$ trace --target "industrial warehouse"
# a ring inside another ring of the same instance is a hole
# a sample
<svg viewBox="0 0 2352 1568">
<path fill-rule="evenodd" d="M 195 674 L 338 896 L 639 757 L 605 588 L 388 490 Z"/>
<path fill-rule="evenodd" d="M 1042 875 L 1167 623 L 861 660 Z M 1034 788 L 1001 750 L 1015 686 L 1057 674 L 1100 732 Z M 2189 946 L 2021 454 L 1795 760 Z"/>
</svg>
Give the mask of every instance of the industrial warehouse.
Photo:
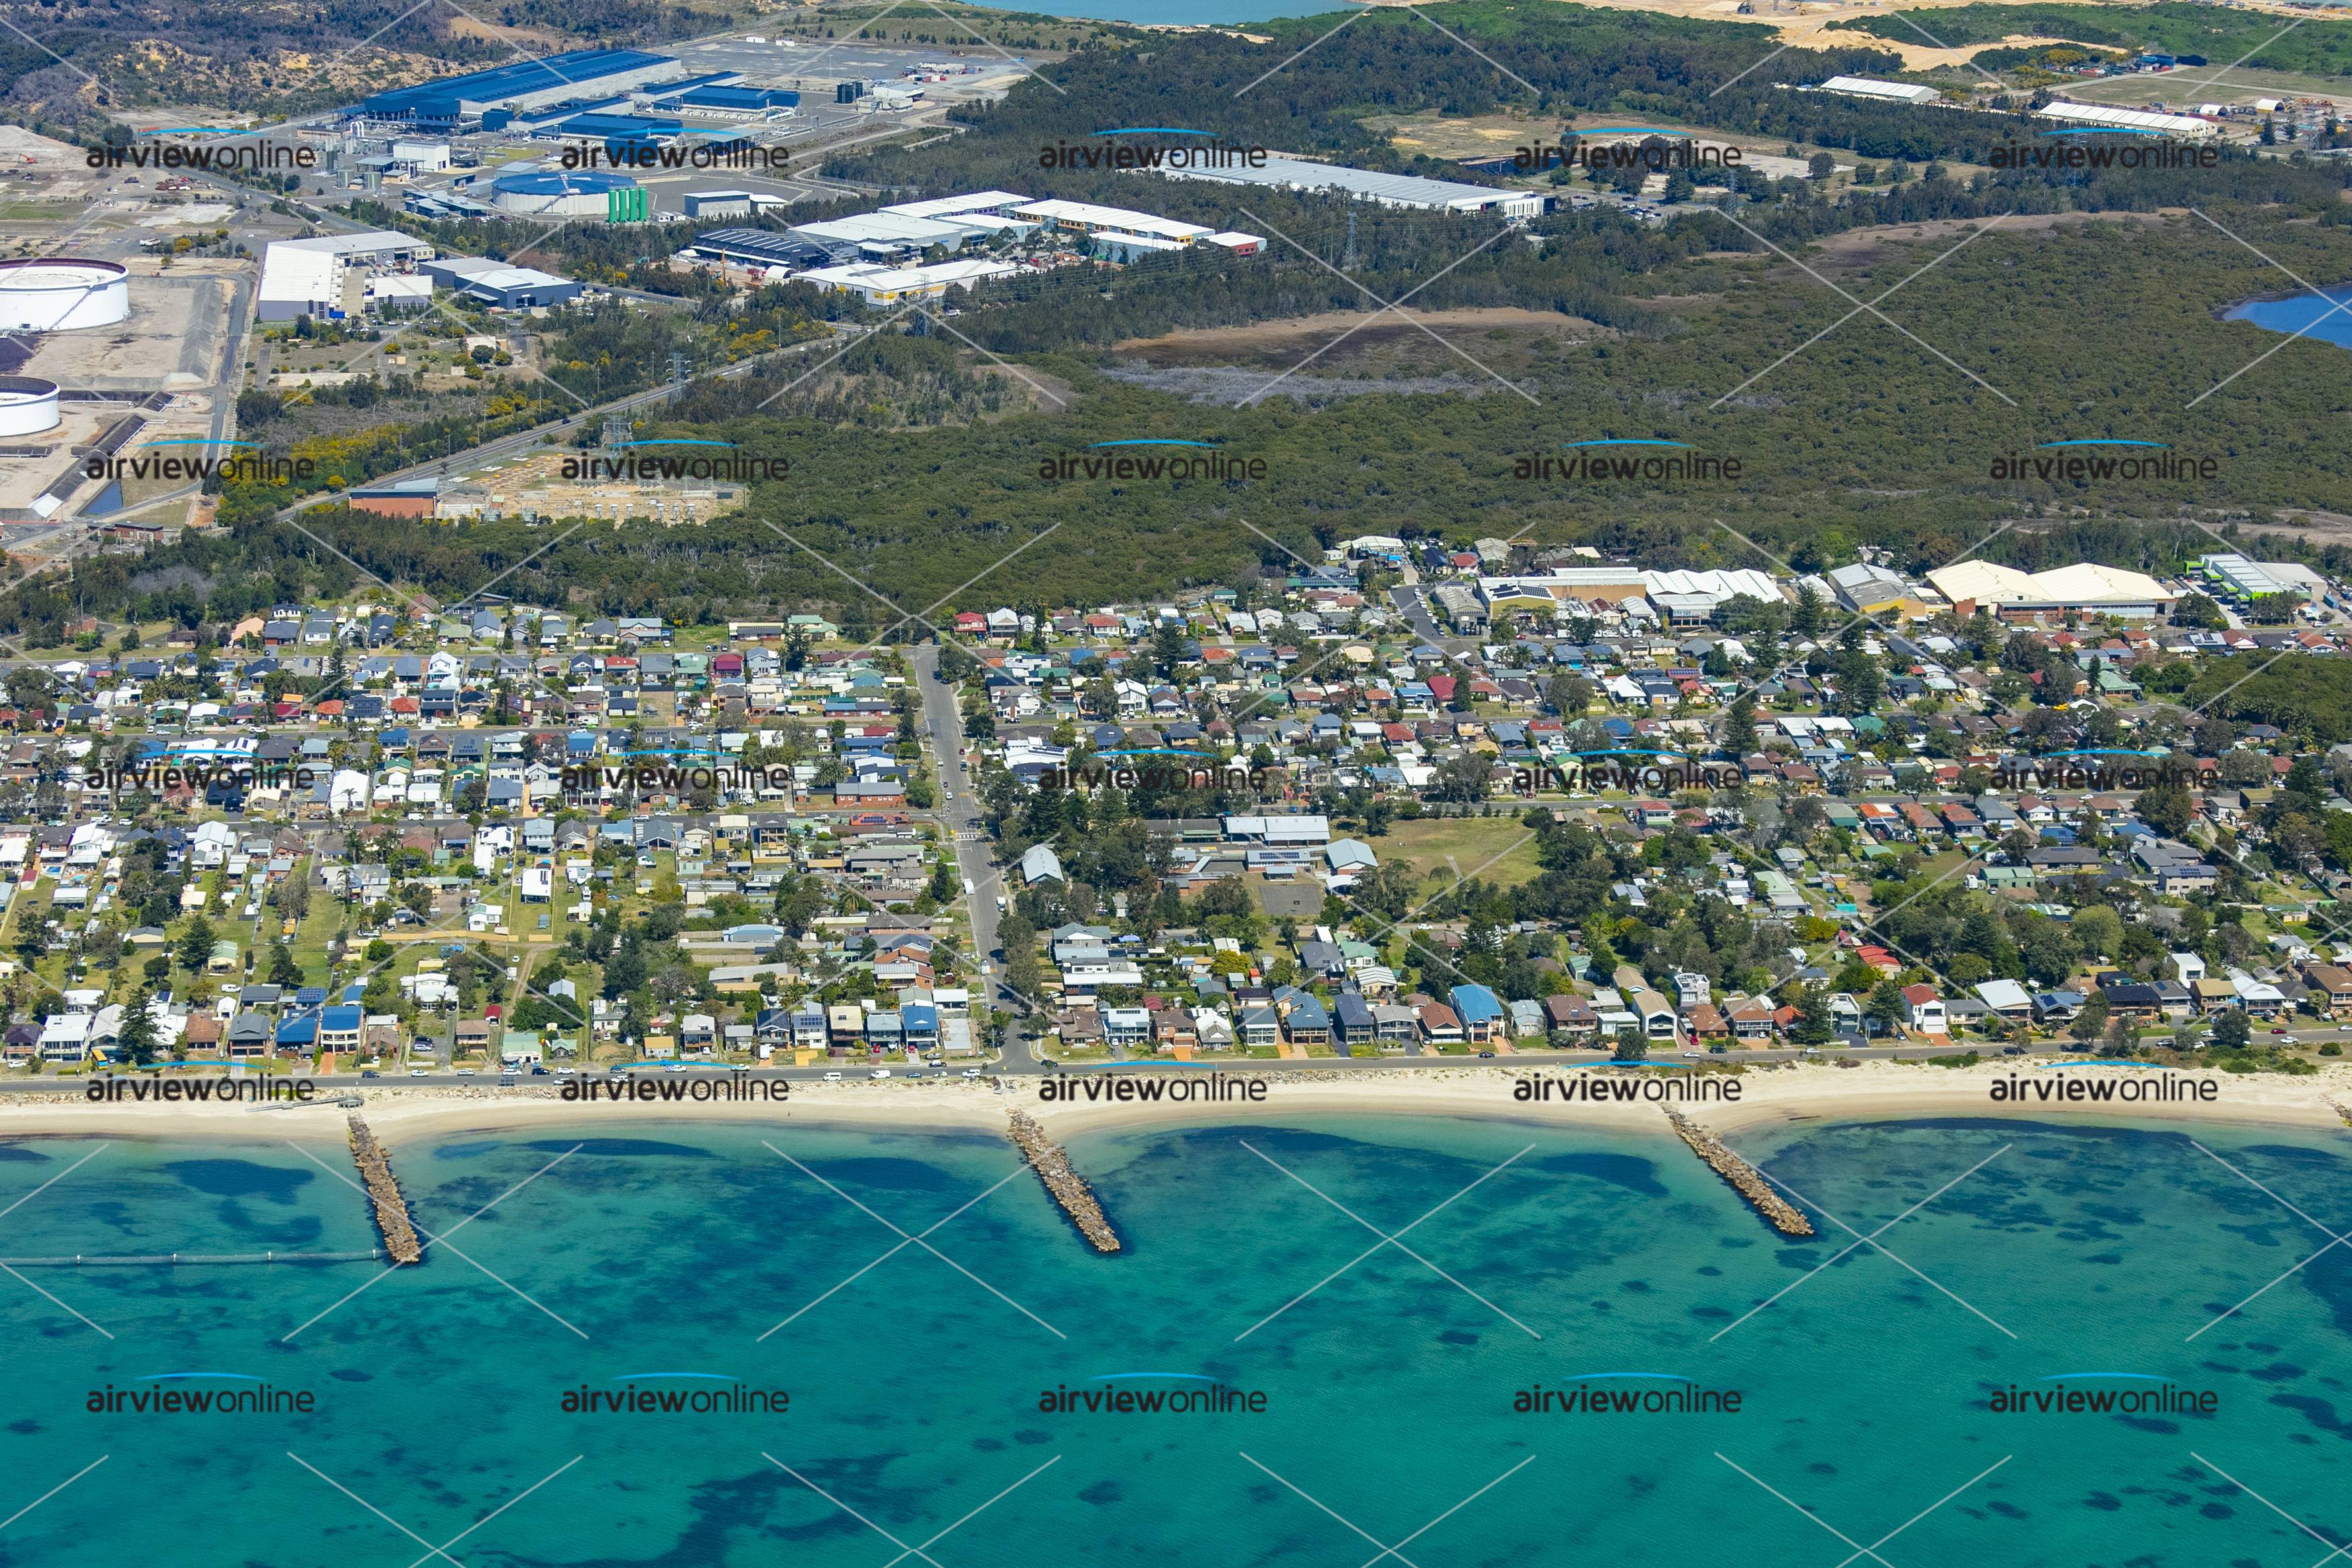
<svg viewBox="0 0 2352 1568">
<path fill-rule="evenodd" d="M 1238 256 L 1259 254 L 1263 236 L 1188 224 L 1134 210 L 1056 200 L 1034 201 L 1014 192 L 991 191 L 886 206 L 873 213 L 812 222 L 782 232 L 733 226 L 707 232 L 674 257 L 675 265 L 734 269 L 770 282 L 790 278 L 858 295 L 870 305 L 931 297 L 995 277 L 1084 260 L 1121 265 L 1202 246 Z M 689 205 L 707 199 L 714 210 L 742 211 L 751 199 L 737 193 L 689 193 Z M 959 257 L 957 253 L 977 247 L 990 251 L 987 256 Z"/>
<path fill-rule="evenodd" d="M 355 113 L 369 120 L 400 122 L 421 131 L 455 131 L 469 120 L 478 123 L 489 111 L 523 112 L 583 97 L 583 89 L 609 95 L 675 77 L 682 68 L 675 57 L 633 50 L 575 50 L 373 95 L 361 102 Z"/>
<path fill-rule="evenodd" d="M 262 322 L 289 322 L 307 315 L 317 319 L 338 319 L 363 308 L 368 271 L 405 271 L 435 256 L 431 243 L 394 231 L 378 230 L 357 234 L 273 242 L 265 248 L 257 298 L 256 319 Z"/>
<path fill-rule="evenodd" d="M 1166 165 L 1149 172 L 1169 178 L 1322 193 L 1336 193 L 1387 207 L 1517 217 L 1539 216 L 1547 208 L 1547 197 L 1536 193 L 1363 170 L 1286 158 L 1268 158 L 1256 164 L 1237 163 L 1232 167 Z"/>
</svg>

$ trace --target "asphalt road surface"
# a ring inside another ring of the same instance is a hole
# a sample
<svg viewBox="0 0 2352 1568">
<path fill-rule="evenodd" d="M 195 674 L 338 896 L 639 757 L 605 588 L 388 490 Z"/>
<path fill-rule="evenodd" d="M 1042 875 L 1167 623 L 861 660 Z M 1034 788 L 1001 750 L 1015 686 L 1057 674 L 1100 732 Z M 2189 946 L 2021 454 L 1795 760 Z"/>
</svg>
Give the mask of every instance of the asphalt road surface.
<svg viewBox="0 0 2352 1568">
<path fill-rule="evenodd" d="M 926 643 L 910 650 L 910 664 L 916 671 L 925 724 L 939 780 L 939 804 L 934 813 L 942 829 L 953 837 L 960 875 L 972 888 L 969 899 L 974 946 L 980 958 L 991 966 L 982 989 L 988 1001 L 1016 1017 L 1001 1038 L 1002 1071 L 1032 1074 L 1044 1070 L 1018 1021 L 1033 1005 L 1003 984 L 1003 961 L 997 954 L 998 895 L 1011 895 L 992 858 L 992 844 L 982 834 L 981 809 L 974 789 L 974 777 L 960 754 L 963 737 L 955 688 L 939 678 L 939 648 Z"/>
<path fill-rule="evenodd" d="M 1034 1075 L 1045 1071 L 1192 1071 L 1203 1070 L 1275 1076 L 1363 1071 L 1406 1071 L 1433 1067 L 1487 1067 L 1502 1071 L 1589 1066 L 1609 1060 L 1605 1053 L 1592 1051 L 1524 1051 L 1488 1058 L 1373 1055 L 1347 1058 L 1263 1059 L 1213 1063 L 1181 1063 L 1162 1056 L 1053 1069 L 1038 1063 L 1024 1051 L 1021 1062 L 1003 1067 L 952 1062 L 944 1067 L 888 1064 L 889 1081 L 922 1082 L 987 1081 L 1000 1076 Z M 509 1074 L 426 1070 L 421 1076 L 406 1069 L 385 1068 L 371 1078 L 347 1072 L 310 1079 L 322 1092 L 405 1087 L 495 1087 L 510 1076 L 517 1086 L 552 1088 L 579 1078 L 609 1079 L 614 1072 Z M 697 1077 L 757 1082 L 808 1082 L 870 1079 L 876 1068 L 862 1061 L 848 1061 L 812 1067 L 735 1069 L 717 1064 L 669 1070 L 638 1066 L 625 1076 L 661 1082 Z M 1995 1056 L 2000 1047 L 1945 1048 L 1906 1046 L 1811 1052 L 1793 1048 L 1695 1057 L 1661 1052 L 1654 1061 L 1687 1066 L 1702 1061 L 1735 1061 L 1746 1064 L 1799 1060 L 1921 1060 L 1970 1051 Z M 0 1092 L 85 1094 L 94 1077 L 47 1077 L 0 1080 Z M 201 1071 L 196 1076 L 217 1077 L 219 1069 Z M 2036 1046 L 2034 1056 L 2052 1055 L 2046 1047 Z"/>
</svg>

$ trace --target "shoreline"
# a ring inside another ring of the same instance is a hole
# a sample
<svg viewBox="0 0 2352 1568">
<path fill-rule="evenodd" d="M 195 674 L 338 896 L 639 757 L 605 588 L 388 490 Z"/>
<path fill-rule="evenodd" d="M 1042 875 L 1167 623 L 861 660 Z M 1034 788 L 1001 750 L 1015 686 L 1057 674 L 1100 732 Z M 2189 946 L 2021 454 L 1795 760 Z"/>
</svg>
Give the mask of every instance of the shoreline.
<svg viewBox="0 0 2352 1568">
<path fill-rule="evenodd" d="M 1041 1101 L 1037 1079 L 1020 1079 L 1002 1093 L 987 1080 L 945 1083 L 795 1083 L 788 1102 L 610 1103 L 560 1100 L 554 1088 L 369 1090 L 362 1114 L 391 1151 L 459 1134 L 525 1131 L 555 1124 L 819 1125 L 1006 1137 L 1011 1110 L 1026 1111 L 1055 1142 L 1088 1134 L 1348 1114 L 1507 1121 L 1674 1137 L 1662 1106 L 1672 1106 L 1722 1136 L 1804 1123 L 1883 1122 L 2000 1116 L 2056 1124 L 2178 1123 L 2325 1131 L 2347 1125 L 2329 1098 L 2352 1102 L 2352 1063 L 2305 1077 L 2148 1069 L 2052 1071 L 2015 1062 L 1958 1069 L 1873 1061 L 1850 1069 L 1807 1063 L 1702 1079 L 1645 1075 L 1641 1082 L 1738 1086 L 1738 1101 L 1671 1098 L 1602 1103 L 1517 1100 L 1513 1088 L 1531 1078 L 1563 1082 L 1601 1072 L 1452 1068 L 1323 1076 L 1302 1082 L 1270 1074 L 1263 1101 L 1133 1102 Z M 343 1141 L 344 1115 L 331 1101 L 294 1107 L 93 1104 L 76 1095 L 0 1100 L 0 1144 L 29 1138 L 110 1136 L 163 1140 Z M 2096 1077 L 2214 1083 L 2211 1101 L 1994 1101 L 1996 1081 L 2039 1082 Z"/>
</svg>

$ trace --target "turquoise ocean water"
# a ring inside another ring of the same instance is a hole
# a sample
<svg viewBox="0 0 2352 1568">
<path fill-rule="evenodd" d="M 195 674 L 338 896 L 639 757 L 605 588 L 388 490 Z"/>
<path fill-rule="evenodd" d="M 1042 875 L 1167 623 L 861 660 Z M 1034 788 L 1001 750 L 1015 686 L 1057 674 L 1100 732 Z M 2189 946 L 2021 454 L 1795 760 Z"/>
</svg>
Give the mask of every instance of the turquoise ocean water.
<svg viewBox="0 0 2352 1568">
<path fill-rule="evenodd" d="M 1131 1249 L 1093 1257 L 1001 1140 L 823 1130 L 611 1123 L 401 1149 L 396 1161 L 424 1225 L 444 1232 L 577 1145 L 578 1151 L 449 1238 L 509 1287 L 444 1250 L 327 1311 L 383 1271 L 371 1265 L 0 1272 L 0 1563 L 235 1568 L 387 1564 L 867 1568 L 1455 1568 L 1586 1563 L 1844 1568 L 2308 1568 L 2352 1533 L 2352 1247 L 2337 1246 L 2213 1329 L 2190 1335 L 2330 1239 L 2175 1132 L 1980 1121 L 1799 1126 L 1736 1139 L 1778 1178 L 1866 1233 L 1996 1155 L 1878 1239 L 1904 1261 L 1862 1248 L 1738 1322 L 1844 1242 L 1785 1243 L 1676 1145 L 1538 1124 L 1391 1118 L 1086 1135 L 1071 1145 Z M 0 1255 L 364 1249 L 373 1239 L 355 1192 L 288 1145 L 120 1142 L 0 1218 Z M 2352 1222 L 2343 1138 L 2216 1128 L 2193 1136 L 2325 1226 Z M 1741 1391 L 1737 1416 L 1514 1414 L 1516 1390 L 1627 1372 Z M 235 1375 L 313 1394 L 316 1414 L 226 1418 L 90 1414 L 90 1390 L 252 1386 L 178 1374 Z M 2000 1387 L 2157 1388 L 2087 1374 L 2166 1378 L 2219 1398 L 2212 1416 L 1993 1415 L 1987 1396 Z M 564 1391 L 643 1386 L 715 1389 L 720 1377 L 790 1391 L 783 1416 L 565 1415 Z M 1265 1395 L 1264 1412 L 1154 1416 L 1041 1413 L 1044 1388 L 1207 1388 L 1201 1377 Z M 0 1209 L 57 1176 L 95 1141 L 0 1143 Z M 926 1238 L 975 1279 L 911 1244 L 843 1285 L 902 1239 L 847 1198 L 918 1234 L 1009 1175 L 1016 1177 Z M 1304 1181 L 1390 1235 L 1437 1207 L 1401 1240 L 1491 1308 L 1307 1189 Z M 1381 1249 L 1271 1322 L 1245 1331 L 1373 1246 Z M 350 1160 L 333 1141 L 308 1145 L 338 1174 Z"/>
</svg>

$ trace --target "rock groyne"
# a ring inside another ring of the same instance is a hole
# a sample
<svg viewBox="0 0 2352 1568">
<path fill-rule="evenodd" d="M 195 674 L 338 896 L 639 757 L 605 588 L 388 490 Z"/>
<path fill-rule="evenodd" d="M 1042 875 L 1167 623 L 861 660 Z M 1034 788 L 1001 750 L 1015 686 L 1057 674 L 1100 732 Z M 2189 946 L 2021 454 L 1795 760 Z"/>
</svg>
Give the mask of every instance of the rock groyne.
<svg viewBox="0 0 2352 1568">
<path fill-rule="evenodd" d="M 1121 1245 L 1087 1182 L 1074 1171 L 1065 1151 L 1053 1143 L 1036 1121 L 1022 1110 L 1010 1111 L 1010 1135 L 1047 1190 L 1091 1245 L 1101 1254 L 1119 1252 Z"/>
<path fill-rule="evenodd" d="M 422 1248 L 385 1153 L 361 1116 L 353 1115 L 348 1119 L 350 1145 L 373 1209 L 392 1264 L 418 1264 L 422 1258 Z"/>
<path fill-rule="evenodd" d="M 1721 1143 L 1714 1134 L 1669 1106 L 1664 1113 L 1679 1137 L 1707 1165 L 1728 1182 L 1780 1233 L 1793 1237 L 1811 1237 L 1816 1234 L 1809 1220 L 1763 1179 L 1751 1164 Z"/>
</svg>

